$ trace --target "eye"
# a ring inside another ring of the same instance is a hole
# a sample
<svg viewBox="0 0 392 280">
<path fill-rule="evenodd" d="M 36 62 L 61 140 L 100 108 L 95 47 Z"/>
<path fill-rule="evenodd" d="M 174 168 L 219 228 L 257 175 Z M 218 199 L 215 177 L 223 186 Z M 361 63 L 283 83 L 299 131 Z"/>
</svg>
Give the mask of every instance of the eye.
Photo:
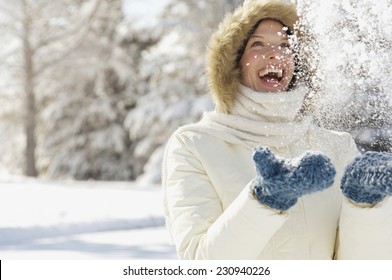
<svg viewBox="0 0 392 280">
<path fill-rule="evenodd" d="M 261 47 L 265 46 L 263 42 L 259 41 L 255 41 L 251 43 L 251 47 Z"/>
<path fill-rule="evenodd" d="M 290 49 L 290 44 L 288 43 L 283 43 L 279 45 L 279 48 L 282 49 Z"/>
</svg>

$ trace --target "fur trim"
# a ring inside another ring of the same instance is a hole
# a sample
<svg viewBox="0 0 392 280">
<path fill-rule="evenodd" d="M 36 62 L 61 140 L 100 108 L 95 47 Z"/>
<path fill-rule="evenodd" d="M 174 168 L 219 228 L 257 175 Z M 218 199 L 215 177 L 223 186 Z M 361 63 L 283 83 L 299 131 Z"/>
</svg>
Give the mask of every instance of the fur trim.
<svg viewBox="0 0 392 280">
<path fill-rule="evenodd" d="M 213 34 L 211 38 L 207 55 L 207 64 L 206 68 L 209 86 L 218 112 L 228 113 L 234 104 L 240 81 L 240 70 L 236 62 L 238 51 L 250 34 L 249 34 L 258 21 L 269 18 L 278 20 L 288 27 L 290 31 L 294 31 L 294 25 L 298 19 L 295 5 L 279 0 L 245 0 L 243 4 L 236 9 L 233 13 L 227 15 L 219 26 L 217 31 Z"/>
</svg>

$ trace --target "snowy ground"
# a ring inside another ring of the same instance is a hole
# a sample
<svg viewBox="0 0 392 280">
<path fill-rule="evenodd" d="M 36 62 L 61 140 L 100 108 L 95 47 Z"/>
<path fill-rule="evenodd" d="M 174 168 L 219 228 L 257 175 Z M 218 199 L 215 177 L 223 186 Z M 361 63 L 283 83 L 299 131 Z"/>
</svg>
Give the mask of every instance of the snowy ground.
<svg viewBox="0 0 392 280">
<path fill-rule="evenodd" d="M 0 182 L 0 259 L 157 259 L 176 259 L 174 247 L 169 244 L 169 238 L 164 225 L 164 220 L 162 212 L 161 191 L 159 186 L 143 187 L 135 183 L 123 182 L 53 182 L 34 180 L 19 179 L 6 182 Z"/>
</svg>

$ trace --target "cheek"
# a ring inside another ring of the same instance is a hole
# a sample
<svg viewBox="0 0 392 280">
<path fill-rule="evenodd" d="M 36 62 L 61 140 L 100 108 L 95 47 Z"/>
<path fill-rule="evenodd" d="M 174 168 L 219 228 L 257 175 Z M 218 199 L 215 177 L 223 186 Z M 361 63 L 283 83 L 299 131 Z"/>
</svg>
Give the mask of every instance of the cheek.
<svg viewBox="0 0 392 280">
<path fill-rule="evenodd" d="M 291 70 L 292 74 L 294 74 L 295 64 L 294 59 L 293 59 L 289 62 L 289 66 Z"/>
<path fill-rule="evenodd" d="M 246 67 L 252 67 L 252 66 L 257 64 L 260 59 L 262 59 L 263 56 L 261 54 L 253 53 L 248 53 L 243 55 L 240 61 L 240 63 L 243 68 Z"/>
<path fill-rule="evenodd" d="M 289 54 L 285 56 L 285 60 L 287 61 L 288 65 L 291 65 L 289 66 L 294 67 L 295 62 L 294 60 L 294 56 L 293 54 Z"/>
<path fill-rule="evenodd" d="M 295 62 L 294 63 L 294 58 L 292 57 L 288 57 L 284 58 L 283 62 L 290 71 L 290 72 L 294 72 Z"/>
</svg>

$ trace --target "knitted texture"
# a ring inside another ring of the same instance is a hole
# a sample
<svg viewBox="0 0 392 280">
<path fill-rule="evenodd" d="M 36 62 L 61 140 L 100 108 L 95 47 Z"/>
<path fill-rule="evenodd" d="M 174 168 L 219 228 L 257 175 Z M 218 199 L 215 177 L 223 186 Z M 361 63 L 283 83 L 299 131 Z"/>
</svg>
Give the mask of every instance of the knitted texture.
<svg viewBox="0 0 392 280">
<path fill-rule="evenodd" d="M 260 202 L 268 206 L 277 210 L 286 210 L 293 206 L 301 196 L 315 192 L 320 191 L 329 187 L 333 184 L 336 171 L 329 158 L 321 153 L 311 152 L 307 152 L 297 158 L 286 160 L 277 157 L 267 148 L 256 148 L 254 152 L 253 159 L 255 163 L 257 175 L 252 187 L 256 197 Z"/>
<path fill-rule="evenodd" d="M 366 152 L 366 153 L 355 158 L 347 167 L 341 181 L 341 189 L 344 195 L 351 200 L 358 203 L 364 203 L 373 204 L 381 201 L 388 195 L 392 195 L 392 153 L 382 152 Z"/>
</svg>

